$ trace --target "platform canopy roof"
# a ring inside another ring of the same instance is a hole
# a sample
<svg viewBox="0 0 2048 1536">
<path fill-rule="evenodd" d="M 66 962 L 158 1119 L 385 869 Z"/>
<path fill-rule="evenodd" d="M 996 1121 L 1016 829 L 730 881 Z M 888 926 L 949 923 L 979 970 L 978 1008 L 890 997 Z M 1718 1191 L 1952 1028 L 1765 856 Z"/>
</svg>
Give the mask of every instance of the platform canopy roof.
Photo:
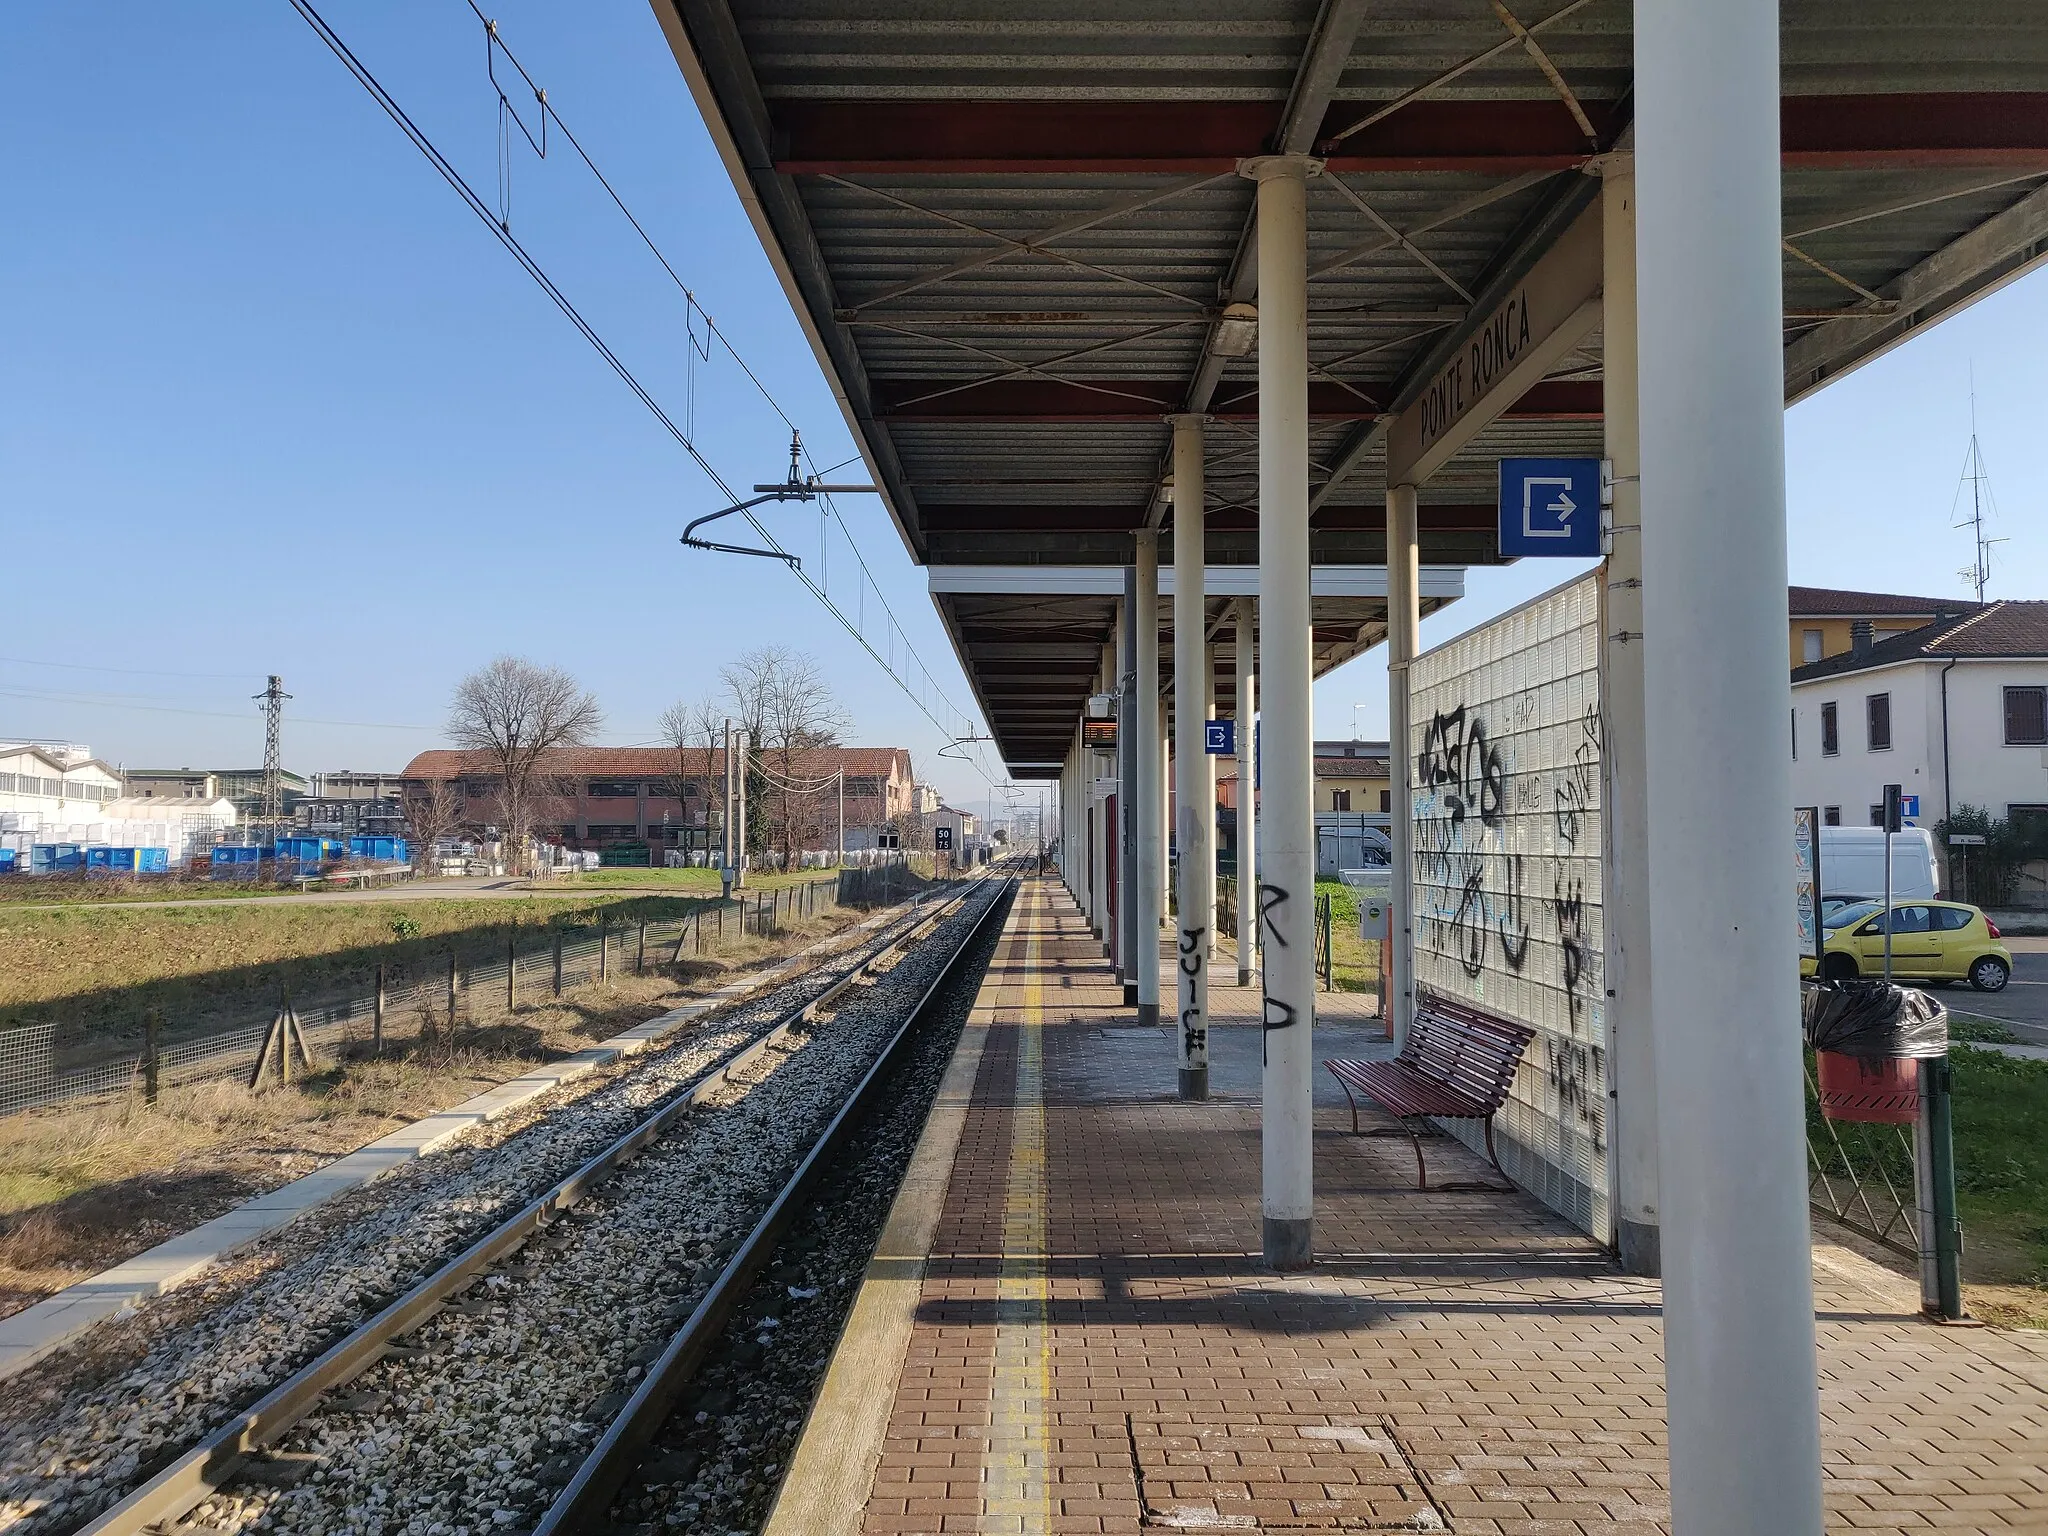
<svg viewBox="0 0 2048 1536">
<path fill-rule="evenodd" d="M 1316 154 L 1326 166 L 1310 183 L 1312 558 L 1320 566 L 1382 563 L 1387 456 L 1397 424 L 1542 262 L 1582 236 L 1600 188 L 1599 157 L 1631 142 L 1631 3 L 1622 0 L 651 0 L 685 75 L 914 559 L 931 567 L 1128 564 L 1135 528 L 1172 525 L 1162 494 L 1172 412 L 1208 414 L 1208 563 L 1256 562 L 1256 360 L 1226 309 L 1257 300 L 1250 184 L 1238 160 L 1276 150 Z M 2001 0 L 1783 0 L 1785 395 L 1799 398 L 2037 264 L 2048 229 L 2048 9 Z M 1002 603 L 935 584 L 934 595 L 1005 758 L 1025 774 L 1063 757 L 1113 614 L 1112 599 L 1050 590 Z M 1602 341 L 1595 321 L 1428 475 L 1419 496 L 1423 564 L 1454 567 L 1494 561 L 1494 460 L 1517 453 L 1598 455 L 1602 443 Z M 1353 653 L 1383 633 L 1384 603 L 1355 598 L 1318 605 L 1319 665 Z"/>
</svg>

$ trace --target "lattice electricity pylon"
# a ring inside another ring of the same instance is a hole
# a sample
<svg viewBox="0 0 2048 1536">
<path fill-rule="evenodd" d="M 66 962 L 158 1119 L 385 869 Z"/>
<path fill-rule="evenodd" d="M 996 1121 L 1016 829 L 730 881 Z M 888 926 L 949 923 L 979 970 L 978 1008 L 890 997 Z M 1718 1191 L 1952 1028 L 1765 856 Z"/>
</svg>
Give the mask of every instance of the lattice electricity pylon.
<svg viewBox="0 0 2048 1536">
<path fill-rule="evenodd" d="M 261 817 L 263 825 L 274 830 L 282 821 L 281 718 L 283 702 L 292 696 L 282 690 L 281 679 L 278 675 L 269 675 L 265 692 L 253 697 L 265 711 L 266 739 L 261 796 Z"/>
</svg>

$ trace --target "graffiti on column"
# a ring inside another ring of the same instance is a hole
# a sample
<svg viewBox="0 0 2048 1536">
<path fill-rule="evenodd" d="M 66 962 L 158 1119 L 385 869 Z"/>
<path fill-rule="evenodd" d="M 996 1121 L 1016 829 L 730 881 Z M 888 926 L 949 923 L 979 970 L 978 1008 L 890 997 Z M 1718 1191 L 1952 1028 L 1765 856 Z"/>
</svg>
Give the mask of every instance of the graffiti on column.
<svg viewBox="0 0 2048 1536">
<path fill-rule="evenodd" d="M 1265 943 L 1284 950 L 1290 947 L 1288 939 L 1280 930 L 1278 915 L 1292 898 L 1286 889 L 1270 883 L 1263 883 L 1257 888 L 1262 933 Z M 1268 1058 L 1264 1048 L 1273 1031 L 1293 1028 L 1299 1021 L 1299 1012 L 1293 1004 L 1273 996 L 1268 989 L 1263 996 L 1262 1019 L 1262 1063 Z"/>
<path fill-rule="evenodd" d="M 1603 749 L 1597 661 L 1599 640 L 1597 581 L 1588 577 L 1418 658 L 1411 672 L 1411 896 L 1417 985 L 1529 1025 L 1536 1033 L 1499 1129 L 1523 1146 L 1526 1170 L 1547 1164 L 1602 1199 L 1606 1135 L 1604 936 L 1601 896 Z"/>
<path fill-rule="evenodd" d="M 1200 926 L 1180 929 L 1177 943 L 1179 972 L 1184 979 L 1179 989 L 1184 1003 L 1179 1015 L 1184 1060 L 1193 1065 L 1206 1063 L 1207 1037 L 1201 980 L 1206 962 L 1204 941 L 1206 929 Z"/>
<path fill-rule="evenodd" d="M 1273 915 L 1275 910 L 1290 900 L 1289 892 L 1275 885 L 1262 883 L 1258 888 L 1260 916 L 1266 941 L 1284 949 L 1289 947 L 1288 940 L 1279 930 Z"/>
</svg>

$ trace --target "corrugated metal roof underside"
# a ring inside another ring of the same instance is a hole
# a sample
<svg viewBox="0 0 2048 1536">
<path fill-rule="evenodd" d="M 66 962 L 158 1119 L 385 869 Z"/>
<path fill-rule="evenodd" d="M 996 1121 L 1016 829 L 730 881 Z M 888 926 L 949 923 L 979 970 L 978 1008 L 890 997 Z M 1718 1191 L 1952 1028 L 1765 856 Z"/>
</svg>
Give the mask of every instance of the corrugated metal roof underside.
<svg viewBox="0 0 2048 1536">
<path fill-rule="evenodd" d="M 1132 530 L 1159 516 L 1171 413 L 1189 404 L 1218 313 L 1245 261 L 1254 190 L 1234 170 L 1279 124 L 1323 7 L 1309 0 L 674 0 L 755 194 L 916 559 L 935 564 L 1127 564 Z M 1409 400 L 1437 354 L 1542 250 L 1592 188 L 1583 163 L 1626 125 L 1630 84 L 1630 0 L 1508 0 L 1572 92 L 1573 108 L 1484 0 L 1374 0 L 1314 122 L 1330 166 L 1310 187 L 1312 559 L 1341 565 L 1384 560 L 1385 455 L 1371 424 Z M 2048 244 L 2048 92 L 2048 9 L 2001 1 L 1785 0 L 1782 10 L 1787 397 L 1815 388 L 2039 260 Z M 1494 460 L 1506 454 L 1599 454 L 1603 350 L 1598 332 L 1422 487 L 1423 561 L 1451 565 L 1493 561 Z M 1064 746 L 1089 683 L 1058 669 L 1078 618 L 1013 615 L 1006 652 L 985 649 L 950 597 L 939 602 L 1006 755 Z M 1256 361 L 1226 361 L 1207 398 L 1208 561 L 1256 561 Z M 1400 107 L 1354 135 L 1342 130 L 1399 101 Z"/>
</svg>

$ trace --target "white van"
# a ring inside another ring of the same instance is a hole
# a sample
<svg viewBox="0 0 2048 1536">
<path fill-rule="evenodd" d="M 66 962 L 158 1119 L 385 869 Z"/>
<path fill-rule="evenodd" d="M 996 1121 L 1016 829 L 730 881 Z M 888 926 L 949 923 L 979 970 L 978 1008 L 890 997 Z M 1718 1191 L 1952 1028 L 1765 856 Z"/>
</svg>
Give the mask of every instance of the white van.
<svg viewBox="0 0 2048 1536">
<path fill-rule="evenodd" d="M 1885 895 L 1884 834 L 1880 827 L 1821 827 L 1820 832 L 1820 884 L 1823 901 L 1881 901 Z M 1894 899 L 1928 899 L 1938 895 L 1939 876 L 1931 830 L 1910 826 L 1891 836 L 1892 892 Z"/>
</svg>

